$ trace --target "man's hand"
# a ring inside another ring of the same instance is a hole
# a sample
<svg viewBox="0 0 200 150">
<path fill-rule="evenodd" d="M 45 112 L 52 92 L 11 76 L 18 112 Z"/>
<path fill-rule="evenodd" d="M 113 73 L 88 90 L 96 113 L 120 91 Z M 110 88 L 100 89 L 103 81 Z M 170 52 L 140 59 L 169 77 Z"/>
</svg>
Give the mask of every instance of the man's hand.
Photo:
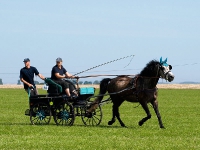
<svg viewBox="0 0 200 150">
<path fill-rule="evenodd" d="M 78 76 L 74 76 L 74 78 L 79 79 L 79 77 Z"/>
<path fill-rule="evenodd" d="M 29 87 L 32 91 L 34 88 L 35 87 L 31 84 L 29 84 Z"/>
<path fill-rule="evenodd" d="M 28 84 L 29 88 L 33 87 L 33 85 L 32 84 Z"/>
</svg>

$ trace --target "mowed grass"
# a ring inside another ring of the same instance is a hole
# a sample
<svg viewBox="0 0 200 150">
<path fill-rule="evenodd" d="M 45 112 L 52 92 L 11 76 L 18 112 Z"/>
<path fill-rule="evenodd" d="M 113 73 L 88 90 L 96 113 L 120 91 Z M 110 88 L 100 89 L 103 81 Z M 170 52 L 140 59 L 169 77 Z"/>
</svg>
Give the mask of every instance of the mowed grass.
<svg viewBox="0 0 200 150">
<path fill-rule="evenodd" d="M 122 119 L 128 128 L 122 128 L 117 120 L 112 126 L 108 126 L 107 122 L 111 119 L 112 103 L 108 104 L 102 106 L 103 112 L 103 119 L 100 125 L 92 127 L 90 126 L 85 126 L 82 122 L 80 117 L 77 117 L 73 126 L 56 126 L 52 118 L 50 125 L 41 126 L 31 125 L 29 117 L 24 115 L 25 110 L 28 108 L 28 97 L 23 89 L 0 89 L 0 149 L 53 149 L 73 149 L 80 150 L 78 149 L 89 150 L 128 150 L 132 149 L 143 150 L 185 150 L 200 149 L 200 90 L 185 89 L 181 90 L 169 89 L 159 89 L 159 94 L 158 98 L 160 111 L 164 125 L 167 129 L 160 129 L 158 123 L 156 116 L 151 106 L 149 105 L 150 110 L 152 114 L 152 118 L 145 123 L 142 127 L 138 126 L 138 121 L 147 115 L 144 111 L 141 106 L 133 108 L 139 104 L 133 103 L 124 102 L 120 108 L 121 119 Z M 46 92 L 42 90 L 38 91 L 42 94 Z"/>
</svg>

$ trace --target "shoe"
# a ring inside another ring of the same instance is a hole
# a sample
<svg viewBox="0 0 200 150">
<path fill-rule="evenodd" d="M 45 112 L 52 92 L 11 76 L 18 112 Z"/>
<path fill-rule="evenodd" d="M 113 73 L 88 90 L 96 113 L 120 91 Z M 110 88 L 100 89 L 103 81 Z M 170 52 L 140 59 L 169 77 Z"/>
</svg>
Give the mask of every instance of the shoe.
<svg viewBox="0 0 200 150">
<path fill-rule="evenodd" d="M 74 100 L 75 99 L 71 96 L 68 96 L 66 97 L 69 102 L 73 102 Z"/>
<path fill-rule="evenodd" d="M 73 102 L 79 97 L 75 96 L 68 96 L 67 99 L 69 102 Z"/>
<path fill-rule="evenodd" d="M 74 95 L 70 97 L 73 99 L 77 99 L 79 97 L 75 95 Z"/>
</svg>

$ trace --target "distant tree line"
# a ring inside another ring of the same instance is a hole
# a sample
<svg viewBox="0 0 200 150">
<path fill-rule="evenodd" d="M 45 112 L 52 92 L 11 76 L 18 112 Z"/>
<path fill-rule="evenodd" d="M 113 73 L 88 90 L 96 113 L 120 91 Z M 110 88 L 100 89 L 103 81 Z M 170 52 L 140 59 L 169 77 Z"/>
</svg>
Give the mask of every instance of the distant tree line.
<svg viewBox="0 0 200 150">
<path fill-rule="evenodd" d="M 100 84 L 100 81 L 98 80 L 94 80 L 96 81 L 79 81 L 78 84 L 81 85 L 87 85 L 91 84 L 96 85 Z M 19 80 L 17 80 L 17 85 L 21 85 L 23 83 Z M 35 82 L 36 85 L 43 84 L 45 83 L 40 83 L 37 81 L 35 81 Z M 0 79 L 0 85 L 3 85 L 3 82 L 1 78 Z M 76 84 L 76 80 L 70 80 L 75 84 Z"/>
<path fill-rule="evenodd" d="M 19 80 L 18 79 L 17 85 L 21 85 L 21 81 Z"/>
<path fill-rule="evenodd" d="M 100 84 L 100 81 L 98 80 L 94 80 L 96 81 L 79 81 L 78 84 L 81 85 L 87 85 L 91 84 L 96 85 Z M 19 79 L 17 82 L 17 85 L 21 85 L 21 81 Z M 36 85 L 43 84 L 45 83 L 40 83 L 37 81 L 35 81 L 35 82 Z M 70 80 L 75 84 L 77 84 L 76 80 Z M 1 84 L 1 79 L 0 82 Z"/>
<path fill-rule="evenodd" d="M 0 79 L 0 85 L 3 85 L 3 82 L 1 78 Z"/>
<path fill-rule="evenodd" d="M 87 85 L 91 84 L 96 85 L 100 84 L 100 81 L 96 80 L 94 81 L 79 81 L 78 84 L 81 85 Z M 77 83 L 76 80 L 72 80 L 72 81 L 75 85 Z"/>
</svg>

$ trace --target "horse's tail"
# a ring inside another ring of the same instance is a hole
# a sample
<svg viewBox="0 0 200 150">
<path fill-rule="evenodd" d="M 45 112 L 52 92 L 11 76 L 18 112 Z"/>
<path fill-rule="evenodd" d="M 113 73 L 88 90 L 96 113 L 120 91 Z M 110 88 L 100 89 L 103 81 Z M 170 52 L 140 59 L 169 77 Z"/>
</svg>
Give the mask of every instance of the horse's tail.
<svg viewBox="0 0 200 150">
<path fill-rule="evenodd" d="M 113 80 L 109 78 L 104 78 L 100 83 L 100 87 L 99 94 L 95 99 L 91 105 L 91 107 L 86 111 L 91 112 L 93 112 L 99 105 L 99 104 L 102 100 L 104 96 L 104 95 L 107 91 L 107 87 L 109 83 L 109 81 Z"/>
<path fill-rule="evenodd" d="M 107 91 L 107 87 L 109 83 L 112 79 L 108 78 L 104 78 L 100 83 L 100 86 L 99 95 L 96 100 L 100 103 L 102 100 L 104 96 L 104 95 Z"/>
</svg>

